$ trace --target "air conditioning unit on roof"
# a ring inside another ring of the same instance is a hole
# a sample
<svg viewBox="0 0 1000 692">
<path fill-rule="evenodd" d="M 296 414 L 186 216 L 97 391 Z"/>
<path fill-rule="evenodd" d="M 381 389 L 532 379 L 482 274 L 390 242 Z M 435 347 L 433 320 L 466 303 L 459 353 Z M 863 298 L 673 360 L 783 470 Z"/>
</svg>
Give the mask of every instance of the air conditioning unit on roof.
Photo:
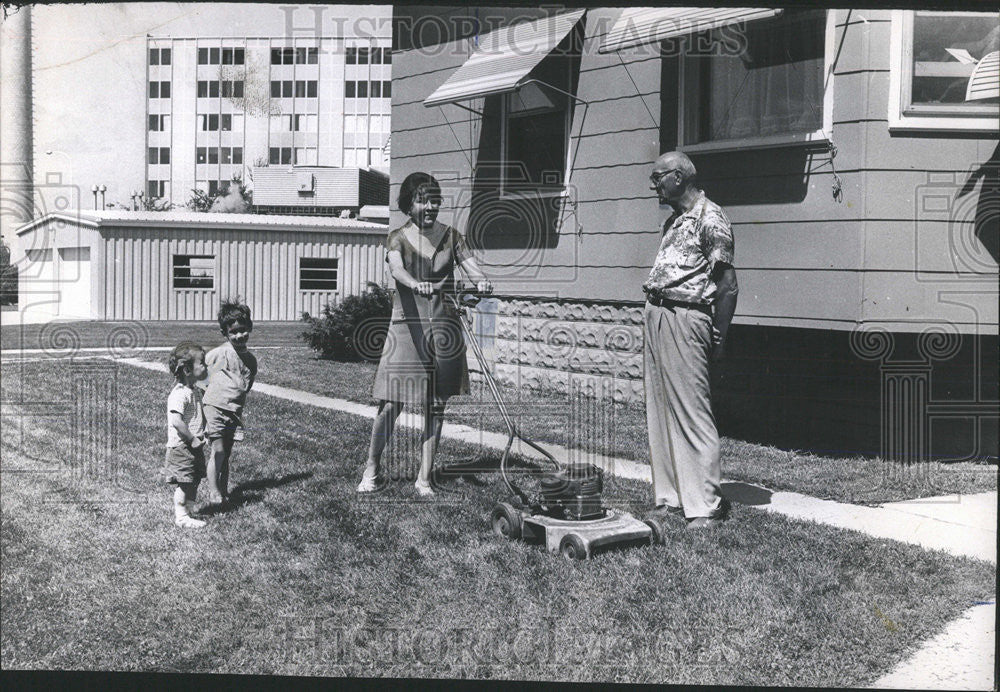
<svg viewBox="0 0 1000 692">
<path fill-rule="evenodd" d="M 298 172 L 296 175 L 297 189 L 299 193 L 310 193 L 314 191 L 314 177 L 311 173 L 305 172 Z"/>
</svg>

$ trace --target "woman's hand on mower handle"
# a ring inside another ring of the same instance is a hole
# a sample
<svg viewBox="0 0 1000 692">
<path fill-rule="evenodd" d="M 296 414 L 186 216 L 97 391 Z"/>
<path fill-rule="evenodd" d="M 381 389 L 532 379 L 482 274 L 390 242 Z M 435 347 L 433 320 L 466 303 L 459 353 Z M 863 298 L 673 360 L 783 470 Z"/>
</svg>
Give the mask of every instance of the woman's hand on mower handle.
<svg viewBox="0 0 1000 692">
<path fill-rule="evenodd" d="M 424 296 L 431 296 L 435 290 L 435 284 L 427 281 L 419 282 L 414 285 L 412 290 L 419 295 Z"/>
</svg>

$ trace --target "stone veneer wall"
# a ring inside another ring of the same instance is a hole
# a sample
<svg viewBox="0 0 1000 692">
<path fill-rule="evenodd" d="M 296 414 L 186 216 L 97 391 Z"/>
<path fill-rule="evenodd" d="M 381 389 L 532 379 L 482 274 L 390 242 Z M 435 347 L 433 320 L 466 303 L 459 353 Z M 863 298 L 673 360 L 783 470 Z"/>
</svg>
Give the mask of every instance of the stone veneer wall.
<svg viewBox="0 0 1000 692">
<path fill-rule="evenodd" d="M 530 389 L 582 394 L 602 398 L 613 397 L 614 401 L 643 402 L 642 306 L 628 303 L 600 303 L 535 299 L 498 298 L 480 306 L 477 331 L 482 335 L 487 357 L 492 355 L 496 376 L 503 383 Z"/>
</svg>

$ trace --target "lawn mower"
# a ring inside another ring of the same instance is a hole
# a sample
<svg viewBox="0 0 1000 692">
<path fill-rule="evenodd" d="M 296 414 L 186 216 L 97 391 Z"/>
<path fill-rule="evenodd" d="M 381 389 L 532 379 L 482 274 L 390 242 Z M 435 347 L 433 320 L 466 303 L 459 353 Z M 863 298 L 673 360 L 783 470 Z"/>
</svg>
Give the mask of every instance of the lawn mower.
<svg viewBox="0 0 1000 692">
<path fill-rule="evenodd" d="M 650 520 L 640 520 L 626 512 L 606 507 L 602 503 L 603 469 L 591 464 L 561 464 L 546 450 L 521 434 L 511 417 L 498 385 L 471 326 L 471 309 L 477 305 L 484 295 L 468 289 L 442 294 L 458 314 L 468 346 L 472 348 L 485 381 L 507 429 L 508 437 L 499 465 L 501 476 L 511 495 L 508 500 L 497 503 L 491 513 L 490 521 L 495 534 L 506 539 L 523 539 L 530 542 L 544 542 L 548 550 L 568 558 L 582 560 L 590 557 L 595 549 L 621 545 L 662 543 L 662 533 L 657 524 Z M 538 477 L 538 490 L 529 495 L 512 481 L 507 468 L 512 446 L 515 438 L 537 451 L 552 466 L 551 470 L 530 474 Z"/>
</svg>

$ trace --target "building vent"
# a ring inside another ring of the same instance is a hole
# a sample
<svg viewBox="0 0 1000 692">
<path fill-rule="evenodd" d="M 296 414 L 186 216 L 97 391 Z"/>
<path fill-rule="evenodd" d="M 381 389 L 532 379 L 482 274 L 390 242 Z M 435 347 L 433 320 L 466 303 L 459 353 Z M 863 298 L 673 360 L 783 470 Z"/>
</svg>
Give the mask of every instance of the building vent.
<svg viewBox="0 0 1000 692">
<path fill-rule="evenodd" d="M 297 189 L 300 194 L 310 194 L 314 192 L 314 177 L 312 173 L 304 172 L 298 172 L 296 175 Z"/>
</svg>

